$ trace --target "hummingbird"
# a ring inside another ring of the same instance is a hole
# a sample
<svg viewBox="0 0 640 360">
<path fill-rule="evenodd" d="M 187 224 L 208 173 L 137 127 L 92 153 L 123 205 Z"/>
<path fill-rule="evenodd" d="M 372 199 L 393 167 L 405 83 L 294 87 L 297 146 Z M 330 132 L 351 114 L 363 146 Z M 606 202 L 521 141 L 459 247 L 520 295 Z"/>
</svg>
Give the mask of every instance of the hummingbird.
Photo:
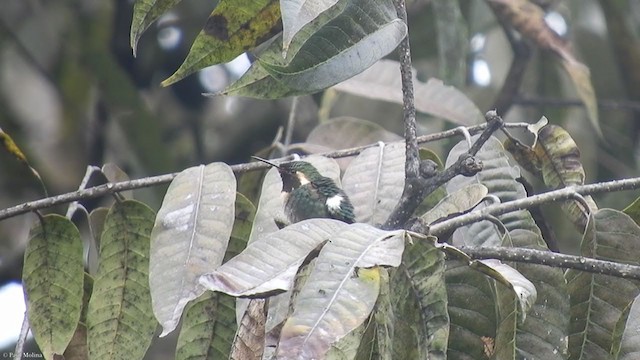
<svg viewBox="0 0 640 360">
<path fill-rule="evenodd" d="M 355 222 L 354 209 L 347 195 L 336 184 L 333 180 L 320 174 L 316 168 L 308 162 L 302 161 L 294 161 L 283 163 L 279 165 L 265 159 L 253 156 L 254 159 L 264 162 L 277 169 L 283 181 L 282 193 L 284 202 L 284 211 L 289 221 L 293 223 L 312 218 L 329 218 L 343 221 L 350 224 Z"/>
</svg>

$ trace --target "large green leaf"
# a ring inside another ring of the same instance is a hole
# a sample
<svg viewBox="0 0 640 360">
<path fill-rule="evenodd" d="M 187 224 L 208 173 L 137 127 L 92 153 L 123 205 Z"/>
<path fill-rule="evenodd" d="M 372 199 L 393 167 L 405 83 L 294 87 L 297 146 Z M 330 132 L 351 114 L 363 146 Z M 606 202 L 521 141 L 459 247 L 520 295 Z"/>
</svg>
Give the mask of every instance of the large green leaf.
<svg viewBox="0 0 640 360">
<path fill-rule="evenodd" d="M 439 202 L 430 210 L 421 216 L 421 218 L 426 224 L 430 224 L 439 219 L 455 215 L 462 212 L 468 211 L 481 202 L 488 193 L 488 189 L 483 184 L 472 183 L 448 195 Z"/>
<path fill-rule="evenodd" d="M 611 352 L 615 360 L 632 360 L 640 357 L 640 333 L 638 330 L 640 327 L 640 296 L 637 296 L 634 300 L 624 311 L 616 325 L 613 336 L 613 344 Z"/>
<path fill-rule="evenodd" d="M 638 283 L 630 280 L 592 273 L 569 270 L 566 274 L 571 303 L 571 317 L 569 343 L 570 358 L 583 360 L 594 359 L 609 359 L 614 328 L 623 311 L 640 292 Z M 620 211 L 609 209 L 603 209 L 596 212 L 590 218 L 582 241 L 581 250 L 582 255 L 599 259 L 637 265 L 640 258 L 640 229 L 630 217 Z"/>
<path fill-rule="evenodd" d="M 228 358 L 236 331 L 235 304 L 235 299 L 227 294 L 212 292 L 206 292 L 186 306 L 176 349 L 176 360 L 197 359 L 208 359 L 212 360 L 224 358 Z M 246 247 L 251 229 L 251 225 L 255 212 L 255 208 L 251 202 L 241 194 L 237 194 L 235 204 L 235 220 L 231 237 L 224 261 L 227 261 L 238 254 Z"/>
<path fill-rule="evenodd" d="M 223 292 L 235 296 L 247 296 L 285 290 L 289 289 L 299 267 L 310 252 L 325 241 L 329 239 L 348 224 L 334 219 L 310 219 L 293 224 L 249 244 L 245 250 L 212 272 L 201 276 L 200 283 L 205 287 L 210 290 Z"/>
<path fill-rule="evenodd" d="M 137 51 L 137 44 L 144 31 L 156 20 L 171 8 L 183 0 L 136 0 L 133 11 L 133 16 L 130 34 L 130 44 L 134 54 L 135 55 Z"/>
<path fill-rule="evenodd" d="M 397 359 L 444 359 L 446 355 L 449 332 L 449 314 L 447 310 L 447 293 L 444 281 L 444 253 L 427 240 L 421 239 L 414 239 L 414 244 L 408 247 L 403 255 L 403 261 L 400 267 L 394 271 L 391 280 L 391 301 L 393 312 L 392 352 Z"/>
<path fill-rule="evenodd" d="M 208 165 L 189 168 L 183 171 L 174 179 L 169 187 L 157 216 L 151 237 L 150 282 L 154 314 L 163 327 L 163 336 L 174 330 L 188 301 L 195 299 L 205 291 L 196 285 L 199 276 L 213 270 L 222 263 L 234 223 L 234 206 L 236 191 L 236 181 L 233 173 L 229 166 L 223 163 L 213 163 Z"/>
<path fill-rule="evenodd" d="M 484 260 L 476 260 L 471 263 L 473 267 L 495 279 L 499 283 L 506 286 L 510 295 L 514 295 L 509 311 L 512 315 L 518 312 L 521 316 L 523 322 L 526 315 L 536 301 L 537 293 L 535 286 L 530 281 L 514 268 L 496 259 L 486 259 Z M 502 318 L 502 313 L 498 315 Z"/>
<path fill-rule="evenodd" d="M 83 259 L 82 244 L 79 232 L 75 225 L 69 220 L 59 215 L 48 215 L 41 218 L 39 223 L 31 229 L 29 236 L 29 242 L 25 251 L 23 273 L 23 283 L 27 306 L 27 313 L 30 326 L 36 341 L 46 359 L 53 359 L 55 354 L 62 354 L 71 340 L 78 324 L 81 314 L 83 296 Z"/>
<path fill-rule="evenodd" d="M 89 355 L 91 359 L 142 359 L 150 344 L 157 327 L 151 306 L 151 298 L 148 279 L 149 269 L 149 241 L 155 213 L 143 203 L 131 200 L 114 203 L 107 216 L 101 241 L 98 271 L 94 282 L 93 293 L 88 307 L 87 320 Z"/>
<path fill-rule="evenodd" d="M 381 144 L 379 146 L 366 149 L 353 160 L 343 176 L 343 187 L 345 192 L 349 197 L 353 205 L 357 221 L 375 225 L 384 223 L 397 204 L 402 194 L 404 185 L 404 171 L 405 149 L 404 143 Z"/>
<path fill-rule="evenodd" d="M 496 343 L 496 357 L 505 359 L 538 357 L 546 359 L 566 359 L 568 347 L 567 341 L 569 318 L 569 299 L 566 287 L 566 283 L 561 269 L 534 264 L 518 263 L 512 263 L 511 265 L 535 285 L 537 292 L 537 298 L 523 323 L 523 316 L 515 305 L 515 298 L 511 291 L 504 291 L 501 287 L 497 288 L 499 296 L 498 305 L 501 318 Z M 510 233 L 510 243 L 502 245 L 544 250 L 548 250 L 540 236 L 530 231 L 522 230 L 515 230 Z"/>
<path fill-rule="evenodd" d="M 283 48 L 286 50 L 294 37 L 302 28 L 316 18 L 321 15 L 321 13 L 329 9 L 341 0 L 317 0 L 313 1 L 305 0 L 281 0 L 283 28 Z"/>
<path fill-rule="evenodd" d="M 521 175 L 518 167 L 510 165 L 508 156 L 500 142 L 492 136 L 475 156 L 483 162 L 483 170 L 471 177 L 457 176 L 446 184 L 447 192 L 451 193 L 473 183 L 479 183 L 485 185 L 489 191 L 489 194 L 497 196 L 501 202 L 505 202 L 523 198 L 527 196 L 526 192 L 522 184 L 515 180 Z M 454 244 L 458 245 L 481 246 L 499 246 L 502 241 L 502 236 L 496 225 L 488 221 L 482 221 L 457 229 L 454 234 Z M 520 210 L 498 216 L 499 220 L 504 224 L 509 231 L 516 229 L 523 229 L 541 233 L 527 210 Z M 460 155 L 468 151 L 467 141 L 460 141 L 450 152 L 446 162 L 446 168 L 456 161 Z M 487 205 L 480 204 L 475 209 L 481 209 Z M 478 136 L 473 136 L 472 141 L 476 140 Z"/>
<path fill-rule="evenodd" d="M 311 274 L 295 300 L 293 313 L 287 320 L 282 329 L 278 350 L 278 359 L 322 358 L 333 343 L 337 341 L 364 322 L 372 310 L 378 295 L 380 283 L 379 265 L 399 266 L 404 248 L 404 231 L 384 231 L 363 223 L 356 223 L 349 225 L 333 237 L 321 250 Z"/>
<path fill-rule="evenodd" d="M 391 0 L 382 0 L 371 6 L 370 2 L 365 0 L 342 0 L 303 27 L 294 38 L 289 47 L 286 58 L 282 56 L 282 46 L 278 38 L 267 48 L 244 76 L 222 92 L 223 94 L 248 96 L 262 98 L 275 98 L 316 92 L 345 80 L 363 71 L 394 49 L 407 33 L 406 25 L 398 18 Z"/>
<path fill-rule="evenodd" d="M 482 113 L 469 97 L 454 87 L 445 84 L 440 80 L 431 77 L 426 83 L 417 79 L 417 74 L 414 69 L 413 79 L 415 98 L 415 107 L 418 112 L 445 119 L 455 124 L 467 126 L 473 125 L 485 121 Z M 393 60 L 381 59 L 363 72 L 334 86 L 333 89 L 368 98 L 390 102 L 403 105 L 402 86 L 402 81 L 399 75 L 400 63 Z"/>
<path fill-rule="evenodd" d="M 492 343 L 496 335 L 496 318 L 492 287 L 489 279 L 481 273 L 469 267 L 466 262 L 454 260 L 447 260 L 445 277 L 448 299 L 448 309 L 450 320 L 450 330 L 447 355 L 451 359 L 489 359 L 484 347 L 488 342 Z"/>
<path fill-rule="evenodd" d="M 280 6 L 278 0 L 221 0 L 209 17 L 203 29 L 196 38 L 186 58 L 178 70 L 169 78 L 162 82 L 162 86 L 167 86 L 178 81 L 192 73 L 208 66 L 230 61 L 245 51 L 253 48 L 277 33 L 280 29 Z"/>
</svg>

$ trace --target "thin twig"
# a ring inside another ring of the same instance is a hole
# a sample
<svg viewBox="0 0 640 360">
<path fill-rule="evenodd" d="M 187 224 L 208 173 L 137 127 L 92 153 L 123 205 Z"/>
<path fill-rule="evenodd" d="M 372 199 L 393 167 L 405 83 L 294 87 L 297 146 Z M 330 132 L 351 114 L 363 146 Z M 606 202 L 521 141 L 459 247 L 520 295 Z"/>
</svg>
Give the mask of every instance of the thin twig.
<svg viewBox="0 0 640 360">
<path fill-rule="evenodd" d="M 519 210 L 523 210 L 546 203 L 555 202 L 572 198 L 577 193 L 583 195 L 590 195 L 600 193 L 636 189 L 640 188 L 640 177 L 617 180 L 593 184 L 569 187 L 532 196 L 525 198 L 489 206 L 479 210 L 475 210 L 460 216 L 437 223 L 431 226 L 429 230 L 430 234 L 437 236 L 459 227 L 471 224 L 480 220 L 489 215 L 499 215 Z"/>
<path fill-rule="evenodd" d="M 120 182 L 104 184 L 78 191 L 63 194 L 38 200 L 23 203 L 6 209 L 0 210 L 0 220 L 23 214 L 28 212 L 74 201 L 102 196 L 123 191 L 158 186 L 171 182 L 178 173 L 167 174 Z M 357 155 L 365 149 L 379 145 L 377 143 L 364 146 L 318 154 L 324 156 L 332 158 L 339 158 L 353 156 Z M 424 143 L 462 135 L 461 129 L 453 129 L 444 132 L 418 137 L 418 143 Z M 260 162 L 244 163 L 230 166 L 235 173 L 242 173 L 250 171 L 263 170 L 270 166 Z M 486 128 L 488 124 L 481 124 L 466 129 L 471 133 L 476 133 Z M 504 126 L 516 128 L 524 128 L 529 124 L 523 123 L 511 123 Z M 290 156 L 273 160 L 278 162 L 294 159 Z"/>
<path fill-rule="evenodd" d="M 504 261 L 509 261 L 529 263 L 555 267 L 574 269 L 592 273 L 615 276 L 616 277 L 640 280 L 640 266 L 608 261 L 585 257 L 562 254 L 546 251 L 523 248 L 497 247 L 482 247 L 480 248 L 464 246 L 458 249 L 469 255 L 472 259 L 498 259 Z"/>
<path fill-rule="evenodd" d="M 20 360 L 22 356 L 23 352 L 24 345 L 26 340 L 29 329 L 29 324 L 28 319 L 27 312 L 25 311 L 23 320 L 18 340 L 14 351 L 13 358 L 15 360 Z"/>
</svg>

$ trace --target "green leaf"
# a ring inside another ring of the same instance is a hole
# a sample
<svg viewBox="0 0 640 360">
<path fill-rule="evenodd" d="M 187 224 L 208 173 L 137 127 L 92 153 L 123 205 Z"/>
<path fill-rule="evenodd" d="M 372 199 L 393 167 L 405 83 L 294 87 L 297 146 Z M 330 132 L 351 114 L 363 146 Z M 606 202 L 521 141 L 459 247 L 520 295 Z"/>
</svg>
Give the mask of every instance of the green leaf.
<svg viewBox="0 0 640 360">
<path fill-rule="evenodd" d="M 354 23 L 350 28 L 336 30 L 324 31 L 318 31 L 319 39 L 311 38 L 300 51 L 301 55 L 294 57 L 287 65 L 273 64 L 259 59 L 260 63 L 271 76 L 288 87 L 308 93 L 314 93 L 344 81 L 360 73 L 395 49 L 401 40 L 406 36 L 407 28 L 403 21 L 395 19 L 387 24 L 381 24 L 382 27 L 369 34 L 354 34 L 359 28 L 361 24 Z M 331 45 L 323 47 L 320 39 L 325 42 L 328 38 L 333 40 Z M 363 36 L 361 39 L 353 39 L 344 34 Z M 332 35 L 343 35 L 343 38 L 332 39 Z"/>
<path fill-rule="evenodd" d="M 640 225 L 640 197 L 637 197 L 632 203 L 622 210 L 625 214 L 629 215 L 636 223 Z"/>
<path fill-rule="evenodd" d="M 364 322 L 371 312 L 378 296 L 380 284 L 380 274 L 377 265 L 398 266 L 404 249 L 404 231 L 384 231 L 362 223 L 349 224 L 320 250 L 314 269 L 295 300 L 293 313 L 286 321 L 282 329 L 278 350 L 278 359 L 322 358 L 333 343 L 337 341 Z"/>
<path fill-rule="evenodd" d="M 640 296 L 637 296 L 629 306 L 624 311 L 617 323 L 613 335 L 613 344 L 611 352 L 615 360 L 632 360 L 640 357 L 640 334 L 638 330 L 640 327 Z"/>
<path fill-rule="evenodd" d="M 405 147 L 403 143 L 394 143 L 388 144 L 380 143 L 379 146 L 366 149 L 353 160 L 343 176 L 343 188 L 353 204 L 357 221 L 375 225 L 384 223 L 397 204 L 402 194 L 404 185 L 404 175 Z"/>
<path fill-rule="evenodd" d="M 234 219 L 234 205 L 236 193 L 236 179 L 229 166 L 223 163 L 213 163 L 208 165 L 189 168 L 181 172 L 171 183 L 158 213 L 151 237 L 150 282 L 154 314 L 163 327 L 163 336 L 174 330 L 188 301 L 195 299 L 205 291 L 197 285 L 198 277 L 218 267 L 222 262 L 232 230 Z"/>
<path fill-rule="evenodd" d="M 286 227 L 249 244 L 245 250 L 212 272 L 203 275 L 200 279 L 200 284 L 209 290 L 223 292 L 233 296 L 246 296 L 260 294 L 282 290 L 288 290 L 299 267 L 310 252 L 322 243 L 329 239 L 341 229 L 348 225 L 343 222 L 331 219 L 309 219 Z M 255 269 L 260 269 L 259 273 Z"/>
<path fill-rule="evenodd" d="M 306 25 L 319 16 L 324 12 L 332 7 L 340 1 L 347 2 L 343 0 L 318 0 L 314 1 L 302 0 L 289 0 L 287 1 L 282 1 L 283 41 L 283 49 L 288 49 L 289 45 L 296 34 Z"/>
<path fill-rule="evenodd" d="M 263 99 L 277 99 L 292 96 L 304 95 L 316 91 L 309 91 L 298 89 L 294 89 L 282 83 L 271 76 L 267 70 L 263 68 L 259 61 L 255 61 L 252 65 L 242 77 L 222 91 L 218 93 L 205 93 L 204 96 L 216 96 L 220 95 L 235 96 L 242 96 Z M 277 42 L 281 39 L 279 37 L 266 49 L 275 54 L 281 51 Z"/>
<path fill-rule="evenodd" d="M 482 113 L 470 98 L 454 87 L 445 84 L 440 80 L 431 77 L 426 83 L 418 79 L 415 69 L 412 75 L 415 97 L 415 106 L 417 111 L 426 114 L 445 119 L 455 124 L 467 126 L 478 124 L 484 121 L 484 117 Z M 399 104 L 403 104 L 402 83 L 399 74 L 400 63 L 393 60 L 382 59 L 361 73 L 332 87 L 336 90 L 364 97 Z"/>
<path fill-rule="evenodd" d="M 228 358 L 236 331 L 235 304 L 235 299 L 229 295 L 211 292 L 205 292 L 201 296 L 189 303 L 185 309 L 182 326 L 176 347 L 175 360 L 190 359 L 207 359 L 212 360 L 224 358 Z"/>
<path fill-rule="evenodd" d="M 515 297 L 514 303 L 517 307 L 513 306 L 513 311 L 518 310 L 522 317 L 523 322 L 527 313 L 531 308 L 535 302 L 537 297 L 537 292 L 535 286 L 530 281 L 514 268 L 495 259 L 487 259 L 485 260 L 475 260 L 470 264 L 475 268 L 491 277 L 511 290 Z"/>
<path fill-rule="evenodd" d="M 488 339 L 494 339 L 496 335 L 496 321 L 495 306 L 493 298 L 493 291 L 488 278 L 481 273 L 469 267 L 466 262 L 455 260 L 446 260 L 446 266 L 445 279 L 447 287 L 448 303 L 448 310 L 451 321 L 447 355 L 451 359 L 488 359 L 485 349 Z"/>
<path fill-rule="evenodd" d="M 399 268 L 392 274 L 391 301 L 393 309 L 393 350 L 394 358 L 405 359 L 446 359 L 447 345 L 449 334 L 449 314 L 447 310 L 447 292 L 445 286 L 444 272 L 445 268 L 443 252 L 427 240 L 421 239 L 414 239 L 414 244 L 408 247 L 403 255 L 403 261 Z"/>
<path fill-rule="evenodd" d="M 79 232 L 75 225 L 68 219 L 58 215 L 48 215 L 41 218 L 39 223 L 32 228 L 29 234 L 29 242 L 25 251 L 23 273 L 23 283 L 27 306 L 27 315 L 32 332 L 37 343 L 46 359 L 53 359 L 55 354 L 62 354 L 73 337 L 81 315 L 84 273 L 83 268 L 83 251 Z"/>
<path fill-rule="evenodd" d="M 339 2 L 302 28 L 289 47 L 286 59 L 282 55 L 282 46 L 278 38 L 267 48 L 244 76 L 224 90 L 222 94 L 248 96 L 262 98 L 275 98 L 316 92 L 345 80 L 361 72 L 394 49 L 406 34 L 407 30 L 406 25 L 398 18 L 391 0 L 382 0 L 373 6 L 366 0 L 345 0 Z"/>
<path fill-rule="evenodd" d="M 133 16 L 130 34 L 130 43 L 134 56 L 136 55 L 138 42 L 144 31 L 156 20 L 166 12 L 182 0 L 136 0 L 133 11 Z"/>
<path fill-rule="evenodd" d="M 507 358 L 527 358 L 538 357 L 546 359 L 566 359 L 568 350 L 569 299 L 562 269 L 533 264 L 519 263 L 509 264 L 516 269 L 535 285 L 537 292 L 537 298 L 523 323 L 516 320 L 522 317 L 516 312 L 515 299 L 511 291 L 499 291 L 503 288 L 498 288 L 501 317 L 500 329 L 496 338 L 496 350 Z M 525 230 L 515 230 L 510 233 L 510 239 L 512 243 L 503 245 L 543 250 L 548 250 L 539 235 Z"/>
<path fill-rule="evenodd" d="M 176 360 L 197 359 L 214 359 L 228 358 L 236 331 L 235 304 L 235 298 L 222 293 L 206 292 L 186 306 L 176 349 Z M 235 202 L 235 220 L 231 237 L 224 261 L 227 261 L 238 254 L 246 247 L 251 229 L 251 225 L 255 212 L 255 208 L 248 199 L 241 194 L 237 194 Z"/>
<path fill-rule="evenodd" d="M 612 343 L 612 336 L 616 322 L 626 307 L 640 292 L 638 283 L 630 280 L 592 273 L 569 270 L 566 274 L 571 303 L 571 317 L 569 343 L 570 359 L 609 359 Z M 619 211 L 610 209 L 603 209 L 594 213 L 588 221 L 587 228 L 582 240 L 581 255 L 599 259 L 637 265 L 640 257 L 640 229 L 631 218 Z"/>
<path fill-rule="evenodd" d="M 203 29 L 196 38 L 186 58 L 178 70 L 170 77 L 162 82 L 162 86 L 168 86 L 182 79 L 192 73 L 208 66 L 230 61 L 247 50 L 252 49 L 277 33 L 280 29 L 280 6 L 278 0 L 221 0 L 209 17 Z"/>
<path fill-rule="evenodd" d="M 527 195 L 523 185 L 516 180 L 520 175 L 520 169 L 516 166 L 511 166 L 507 155 L 501 143 L 495 137 L 491 137 L 484 145 L 475 157 L 483 161 L 483 170 L 471 177 L 457 176 L 446 184 L 447 192 L 451 193 L 473 183 L 479 183 L 485 185 L 491 194 L 497 196 L 503 203 L 509 201 L 525 198 Z M 454 245 L 485 246 L 499 246 L 502 242 L 502 236 L 496 225 L 488 221 L 482 221 L 457 229 L 453 235 Z M 509 231 L 516 229 L 523 229 L 541 233 L 528 211 L 520 210 L 498 216 L 499 220 L 504 224 Z M 460 141 L 450 152 L 446 162 L 446 168 L 456 161 L 460 155 L 467 152 L 469 148 L 466 141 Z M 481 209 L 488 205 L 480 204 L 475 209 Z M 472 141 L 476 140 L 478 136 L 473 136 Z"/>
<path fill-rule="evenodd" d="M 106 218 L 101 244 L 98 272 L 96 276 L 87 315 L 88 342 L 90 359 L 142 359 L 151 343 L 157 324 L 152 311 L 148 278 L 149 264 L 149 239 L 153 225 L 154 212 L 144 204 L 133 200 L 114 203 Z"/>
<path fill-rule="evenodd" d="M 483 200 L 488 193 L 488 189 L 483 184 L 474 184 L 472 183 L 448 195 L 444 198 L 429 211 L 420 217 L 426 224 L 430 224 L 439 219 L 444 218 L 470 210 Z"/>
</svg>

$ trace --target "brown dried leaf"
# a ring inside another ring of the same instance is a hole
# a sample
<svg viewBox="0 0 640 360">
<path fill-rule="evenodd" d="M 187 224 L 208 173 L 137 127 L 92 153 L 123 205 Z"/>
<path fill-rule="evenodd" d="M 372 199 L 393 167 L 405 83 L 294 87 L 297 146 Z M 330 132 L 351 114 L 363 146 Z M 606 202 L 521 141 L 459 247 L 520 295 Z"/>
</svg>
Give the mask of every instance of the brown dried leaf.
<svg viewBox="0 0 640 360">
<path fill-rule="evenodd" d="M 589 69 L 574 56 L 569 44 L 548 26 L 544 18 L 544 11 L 537 5 L 527 0 L 487 0 L 488 3 L 499 18 L 509 24 L 523 36 L 535 43 L 539 48 L 550 51 L 555 54 L 561 59 L 563 67 L 573 83 L 579 96 L 586 108 L 587 114 L 598 135 L 602 136 L 598 116 L 597 102 L 594 89 L 591 83 Z"/>
<path fill-rule="evenodd" d="M 264 351 L 266 314 L 267 307 L 267 303 L 265 299 L 252 299 L 249 303 L 248 307 L 242 319 L 234 341 L 231 353 L 228 358 L 231 360 L 260 360 Z"/>
</svg>

